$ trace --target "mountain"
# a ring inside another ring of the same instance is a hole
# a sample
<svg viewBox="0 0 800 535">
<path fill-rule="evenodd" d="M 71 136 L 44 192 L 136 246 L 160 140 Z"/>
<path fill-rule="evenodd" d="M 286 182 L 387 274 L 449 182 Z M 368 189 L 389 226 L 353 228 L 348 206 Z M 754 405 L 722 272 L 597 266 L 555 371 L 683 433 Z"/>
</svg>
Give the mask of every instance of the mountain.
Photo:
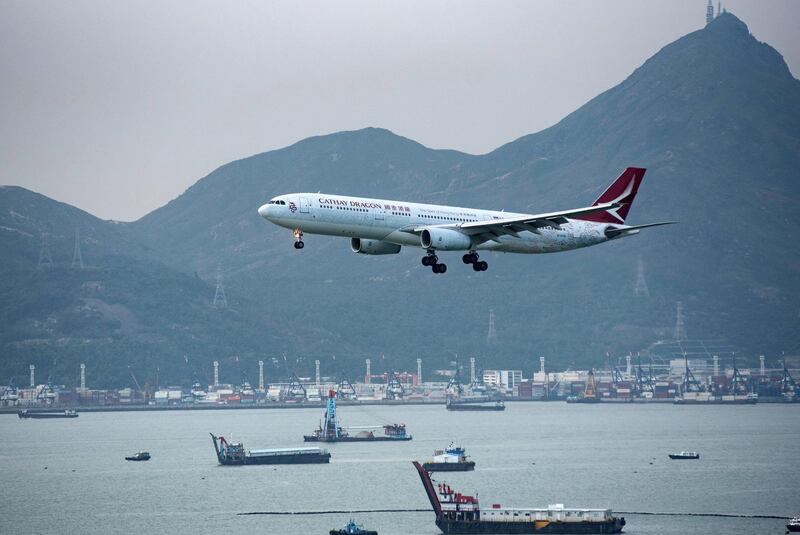
<svg viewBox="0 0 800 535">
<path fill-rule="evenodd" d="M 130 384 L 129 367 L 143 382 L 155 383 L 157 374 L 164 385 L 209 378 L 212 360 L 222 361 L 223 380 L 238 382 L 248 373 L 252 382 L 256 379 L 257 362 L 266 346 L 283 351 L 316 351 L 322 341 L 341 344 L 338 337 L 314 328 L 295 328 L 287 321 L 270 315 L 259 302 L 228 292 L 229 308 L 213 307 L 215 284 L 164 265 L 155 253 L 142 245 L 138 237 L 132 236 L 130 225 L 100 220 L 90 214 L 22 188 L 3 186 L 0 190 L 0 249 L 4 256 L 0 269 L 0 310 L 3 383 L 11 375 L 16 375 L 17 384 L 24 384 L 29 363 L 37 366 L 42 380 L 50 375 L 54 381 L 75 385 L 79 379 L 78 363 L 86 363 L 90 382 L 96 385 L 120 386 Z M 75 261 L 75 229 L 78 228 L 83 268 Z"/>
<path fill-rule="evenodd" d="M 797 249 L 800 152 L 800 86 L 777 51 L 755 39 L 737 17 L 724 13 L 707 26 L 664 47 L 620 84 L 598 96 L 549 129 L 523 137 L 481 156 L 428 148 L 385 130 L 373 128 L 310 138 L 288 147 L 226 164 L 205 177 L 172 202 L 124 228 L 124 238 L 170 270 L 212 282 L 217 269 L 223 272 L 227 290 L 253 303 L 268 303 L 265 318 L 282 318 L 295 330 L 310 328 L 330 335 L 303 348 L 261 342 L 265 358 L 281 359 L 283 352 L 322 360 L 323 373 L 360 373 L 365 356 L 372 358 L 374 372 L 413 367 L 415 358 L 423 357 L 426 371 L 445 366 L 454 354 L 479 357 L 479 367 L 537 367 L 537 356 L 545 356 L 553 367 L 602 364 L 605 354 L 624 355 L 673 336 L 676 305 L 682 301 L 688 337 L 717 340 L 748 355 L 797 351 L 800 339 L 795 326 L 800 315 L 800 253 Z M 294 251 L 290 232 L 261 220 L 255 211 L 266 199 L 285 192 L 312 191 L 525 211 L 550 211 L 589 204 L 622 169 L 630 164 L 649 168 L 628 220 L 632 224 L 678 219 L 680 225 L 646 230 L 640 236 L 574 252 L 534 256 L 486 254 L 490 271 L 478 274 L 461 265 L 458 253 L 441 255 L 451 266 L 445 276 L 435 276 L 420 265 L 422 250 L 405 248 L 398 257 L 367 257 L 350 253 L 348 239 L 306 235 L 306 249 Z M 494 311 L 498 341 L 487 343 L 489 309 Z M 635 291 L 640 269 L 649 291 Z M 285 339 L 296 340 L 297 332 L 287 332 Z M 36 248 L 27 253 L 35 261 Z"/>
</svg>

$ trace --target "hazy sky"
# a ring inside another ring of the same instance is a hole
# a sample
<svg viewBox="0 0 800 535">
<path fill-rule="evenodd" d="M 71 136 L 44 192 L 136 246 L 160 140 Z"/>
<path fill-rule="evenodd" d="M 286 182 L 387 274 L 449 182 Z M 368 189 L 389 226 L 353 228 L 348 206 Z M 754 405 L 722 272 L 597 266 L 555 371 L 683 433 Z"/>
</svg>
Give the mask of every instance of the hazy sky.
<svg viewBox="0 0 800 535">
<path fill-rule="evenodd" d="M 548 127 L 596 95 L 622 81 L 646 59 L 672 40 L 703 26 L 706 0 L 534 1 L 286 1 L 74 1 L 0 0 L 0 184 L 20 185 L 76 206 L 102 218 L 133 220 L 162 205 L 220 165 L 252 154 L 283 147 L 309 136 L 372 126 L 384 127 L 431 147 L 485 153 L 518 137 Z M 782 53 L 796 78 L 800 72 L 800 2 L 793 0 L 727 1 L 724 5 L 746 23 L 754 35 Z"/>
</svg>

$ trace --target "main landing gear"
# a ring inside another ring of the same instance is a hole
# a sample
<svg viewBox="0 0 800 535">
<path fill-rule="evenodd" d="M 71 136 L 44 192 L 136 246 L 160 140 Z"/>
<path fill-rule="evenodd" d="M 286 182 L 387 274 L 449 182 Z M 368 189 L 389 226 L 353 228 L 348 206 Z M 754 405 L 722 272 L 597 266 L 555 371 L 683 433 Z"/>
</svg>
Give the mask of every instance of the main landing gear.
<svg viewBox="0 0 800 535">
<path fill-rule="evenodd" d="M 446 272 L 447 268 L 446 264 L 438 263 L 438 258 L 432 250 L 428 251 L 427 255 L 422 258 L 422 265 L 428 267 L 432 267 L 432 271 L 437 274 Z"/>
<path fill-rule="evenodd" d="M 477 272 L 482 271 L 486 271 L 488 268 L 488 263 L 485 261 L 480 261 L 479 256 L 476 252 L 472 251 L 468 253 L 463 255 L 462 260 L 464 264 L 472 264 L 473 270 Z"/>
<path fill-rule="evenodd" d="M 301 249 L 304 247 L 303 236 L 303 231 L 299 228 L 293 229 L 293 235 L 295 240 L 294 245 L 294 249 Z"/>
</svg>

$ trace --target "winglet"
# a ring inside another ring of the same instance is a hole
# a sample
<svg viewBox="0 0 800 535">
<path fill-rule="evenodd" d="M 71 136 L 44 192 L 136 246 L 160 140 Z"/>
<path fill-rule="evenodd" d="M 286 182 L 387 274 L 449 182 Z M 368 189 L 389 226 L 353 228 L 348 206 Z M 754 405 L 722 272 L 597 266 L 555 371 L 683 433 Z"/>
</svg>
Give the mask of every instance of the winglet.
<svg viewBox="0 0 800 535">
<path fill-rule="evenodd" d="M 603 193 L 594 203 L 593 206 L 605 203 L 617 203 L 621 205 L 617 208 L 613 208 L 606 211 L 600 211 L 574 217 L 581 220 L 617 224 L 624 224 L 630 208 L 646 171 L 646 168 L 628 167 Z"/>
</svg>

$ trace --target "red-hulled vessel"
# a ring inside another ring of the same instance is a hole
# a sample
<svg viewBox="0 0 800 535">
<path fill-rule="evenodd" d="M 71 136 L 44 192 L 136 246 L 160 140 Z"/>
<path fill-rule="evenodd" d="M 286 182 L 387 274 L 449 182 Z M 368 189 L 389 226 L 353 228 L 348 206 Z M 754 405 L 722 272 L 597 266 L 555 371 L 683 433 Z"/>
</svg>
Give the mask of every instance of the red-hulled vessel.
<svg viewBox="0 0 800 535">
<path fill-rule="evenodd" d="M 518 534 L 541 533 L 576 534 L 603 534 L 620 533 L 625 523 L 624 518 L 614 516 L 610 509 L 568 509 L 560 504 L 538 509 L 504 508 L 495 503 L 488 511 L 481 511 L 477 497 L 469 496 L 455 492 L 444 482 L 435 486 L 429 474 L 417 461 L 412 462 L 419 474 L 426 492 L 436 515 L 436 524 L 443 533 L 450 534 Z"/>
</svg>

